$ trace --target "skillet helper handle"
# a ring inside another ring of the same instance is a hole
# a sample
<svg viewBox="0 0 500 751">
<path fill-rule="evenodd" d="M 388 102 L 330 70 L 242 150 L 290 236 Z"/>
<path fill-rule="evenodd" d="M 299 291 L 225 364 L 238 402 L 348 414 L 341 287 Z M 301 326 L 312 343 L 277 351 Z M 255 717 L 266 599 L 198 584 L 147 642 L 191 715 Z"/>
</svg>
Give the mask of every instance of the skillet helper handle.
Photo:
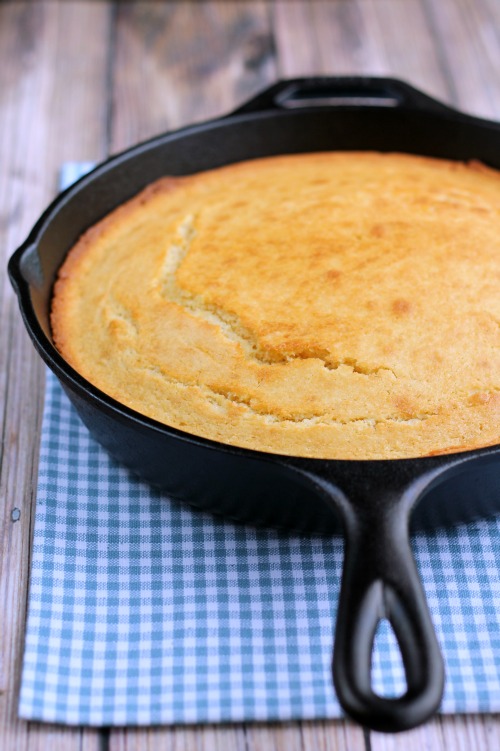
<svg viewBox="0 0 500 751">
<path fill-rule="evenodd" d="M 427 95 L 405 82 L 393 78 L 356 76 L 338 77 L 330 77 L 320 76 L 279 81 L 258 94 L 235 110 L 230 115 L 281 109 L 294 109 L 316 107 L 381 107 L 415 109 L 433 112 L 455 112 L 451 108 Z"/>
<path fill-rule="evenodd" d="M 372 508 L 364 503 L 361 514 L 355 504 L 344 507 L 346 546 L 333 658 L 333 679 L 339 701 L 348 714 L 362 724 L 374 730 L 386 732 L 396 732 L 412 728 L 427 720 L 437 709 L 442 697 L 444 682 L 444 666 L 423 590 L 410 546 L 408 523 L 409 512 L 395 495 L 379 504 L 374 497 Z M 406 692 L 398 698 L 386 698 L 375 693 L 372 687 L 372 651 L 377 626 L 382 619 L 387 619 L 393 628 L 402 656 L 407 686 Z"/>
</svg>

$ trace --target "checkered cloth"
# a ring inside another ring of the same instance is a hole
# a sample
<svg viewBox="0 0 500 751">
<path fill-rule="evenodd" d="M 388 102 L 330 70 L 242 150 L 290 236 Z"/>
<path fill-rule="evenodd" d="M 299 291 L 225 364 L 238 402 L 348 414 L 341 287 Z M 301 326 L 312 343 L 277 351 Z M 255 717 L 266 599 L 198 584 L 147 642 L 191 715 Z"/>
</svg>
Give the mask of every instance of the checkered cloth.
<svg viewBox="0 0 500 751">
<path fill-rule="evenodd" d="M 343 549 L 341 539 L 307 538 L 235 525 L 186 508 L 136 479 L 92 440 L 52 375 L 48 374 L 41 452 L 27 632 L 19 712 L 23 718 L 87 725 L 123 725 L 337 717 L 341 713 L 331 686 L 330 661 Z M 447 679 L 442 712 L 491 712 L 500 710 L 500 518 L 414 537 L 414 549 L 446 663 Z M 375 685 L 383 694 L 394 695 L 403 690 L 404 680 L 398 651 L 389 628 L 382 628 L 377 636 L 374 663 Z"/>
</svg>

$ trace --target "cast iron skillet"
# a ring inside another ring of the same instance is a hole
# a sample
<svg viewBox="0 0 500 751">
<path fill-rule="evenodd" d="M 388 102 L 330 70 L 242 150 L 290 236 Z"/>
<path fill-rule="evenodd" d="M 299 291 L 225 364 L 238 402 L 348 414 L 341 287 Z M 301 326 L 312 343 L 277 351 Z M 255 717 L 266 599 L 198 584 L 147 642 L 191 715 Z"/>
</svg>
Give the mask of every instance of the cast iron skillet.
<svg viewBox="0 0 500 751">
<path fill-rule="evenodd" d="M 155 138 L 109 160 L 55 199 L 10 261 L 9 273 L 18 297 L 24 321 L 39 353 L 56 374 L 91 433 L 117 458 L 146 480 L 160 486 L 177 499 L 242 522 L 278 526 L 306 533 L 338 534 L 342 526 L 346 539 L 344 568 L 337 618 L 333 664 L 334 685 L 340 702 L 346 713 L 369 728 L 385 731 L 402 731 L 425 721 L 439 706 L 444 684 L 443 663 L 409 544 L 409 517 L 420 528 L 462 521 L 494 512 L 499 506 L 500 446 L 441 456 L 399 460 L 342 461 L 296 458 L 227 446 L 169 428 L 120 404 L 87 382 L 64 361 L 52 344 L 49 322 L 49 305 L 55 274 L 68 250 L 86 228 L 150 182 L 165 174 L 181 175 L 260 156 L 328 150 L 365 149 L 408 152 L 463 160 L 474 158 L 500 168 L 500 125 L 461 114 L 399 81 L 379 78 L 313 78 L 279 82 L 228 116 Z M 376 695 L 371 686 L 371 655 L 376 626 L 383 617 L 389 620 L 396 634 L 405 667 L 407 690 L 402 697 L 391 699 Z"/>
</svg>

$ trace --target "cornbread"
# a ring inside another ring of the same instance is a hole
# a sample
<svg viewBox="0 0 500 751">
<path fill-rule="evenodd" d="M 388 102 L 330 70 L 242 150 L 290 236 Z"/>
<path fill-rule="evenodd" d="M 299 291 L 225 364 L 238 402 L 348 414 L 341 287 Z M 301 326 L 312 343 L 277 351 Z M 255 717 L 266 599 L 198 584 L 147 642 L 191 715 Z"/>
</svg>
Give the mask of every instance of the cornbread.
<svg viewBox="0 0 500 751">
<path fill-rule="evenodd" d="M 500 173 L 484 166 L 399 154 L 337 152 L 283 156 L 249 161 L 187 177 L 160 179 L 87 231 L 68 254 L 55 285 L 51 319 L 55 344 L 68 362 L 88 380 L 120 402 L 167 425 L 228 444 L 298 456 L 347 459 L 402 458 L 462 450 L 500 443 Z"/>
</svg>

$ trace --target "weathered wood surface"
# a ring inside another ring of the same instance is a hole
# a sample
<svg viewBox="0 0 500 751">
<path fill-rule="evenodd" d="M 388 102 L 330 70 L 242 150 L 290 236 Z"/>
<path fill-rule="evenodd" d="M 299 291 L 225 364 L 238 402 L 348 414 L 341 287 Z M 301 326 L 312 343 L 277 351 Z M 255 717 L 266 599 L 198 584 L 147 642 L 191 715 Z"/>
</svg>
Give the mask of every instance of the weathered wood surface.
<svg viewBox="0 0 500 751">
<path fill-rule="evenodd" d="M 81 0 L 5 0 L 0 5 L 0 242 L 2 266 L 55 192 L 59 165 L 65 160 L 98 160 L 156 133 L 227 111 L 276 78 L 320 73 L 394 75 L 462 109 L 485 117 L 500 118 L 500 7 L 498 0 L 195 0 L 132 2 Z M 349 722 L 328 722 L 141 729 L 96 730 L 54 727 L 18 721 L 16 711 L 24 633 L 38 448 L 43 392 L 43 369 L 25 333 L 5 273 L 0 283 L 0 413 L 2 421 L 2 447 L 0 476 L 0 751 L 49 751 L 68 750 L 157 751 L 171 749 L 191 751 L 303 751 L 307 749 L 363 751 L 434 750 L 445 748 L 493 751 L 500 747 L 500 720 L 495 717 L 439 717 L 417 730 L 397 736 L 364 733 Z M 18 521 L 11 519 L 14 507 L 22 512 Z"/>
</svg>

